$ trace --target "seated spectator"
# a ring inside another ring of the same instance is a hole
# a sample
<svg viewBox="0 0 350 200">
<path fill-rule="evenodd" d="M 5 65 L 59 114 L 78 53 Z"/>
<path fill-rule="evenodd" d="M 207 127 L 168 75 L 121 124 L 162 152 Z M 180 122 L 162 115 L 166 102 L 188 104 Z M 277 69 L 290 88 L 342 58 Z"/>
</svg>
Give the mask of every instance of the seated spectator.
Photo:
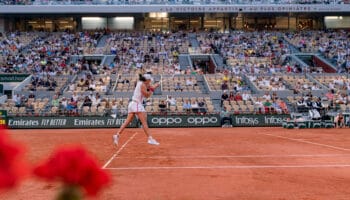
<svg viewBox="0 0 350 200">
<path fill-rule="evenodd" d="M 73 100 L 75 99 L 71 98 L 66 107 L 67 111 L 68 111 L 68 115 L 73 115 L 77 113 L 77 102 Z"/>
<path fill-rule="evenodd" d="M 264 110 L 265 108 L 265 113 L 269 113 L 271 109 L 272 104 L 269 100 L 265 100 L 265 102 L 263 102 Z"/>
<path fill-rule="evenodd" d="M 89 86 L 88 85 L 88 90 L 93 91 L 95 91 L 96 87 L 95 81 L 93 80 L 91 80 Z"/>
<path fill-rule="evenodd" d="M 112 55 L 116 55 L 117 53 L 117 48 L 115 46 L 111 46 L 110 51 L 110 52 Z"/>
<path fill-rule="evenodd" d="M 55 91 L 55 87 L 53 85 L 49 85 L 47 91 Z"/>
<path fill-rule="evenodd" d="M 175 86 L 175 91 L 179 90 L 182 91 L 183 91 L 183 89 L 180 83 L 181 82 L 177 82 Z"/>
<path fill-rule="evenodd" d="M 221 90 L 228 90 L 228 86 L 227 81 L 223 81 L 222 85 L 221 86 Z"/>
<path fill-rule="evenodd" d="M 222 106 L 224 101 L 225 101 L 229 99 L 229 97 L 226 90 L 224 90 L 222 95 L 221 98 L 221 108 Z"/>
<path fill-rule="evenodd" d="M 35 93 L 34 95 L 33 91 L 31 91 L 28 97 L 28 98 L 35 99 Z"/>
<path fill-rule="evenodd" d="M 197 101 L 195 100 L 191 102 L 191 106 L 193 114 L 194 113 L 198 113 L 199 109 L 199 106 Z"/>
<path fill-rule="evenodd" d="M 340 127 L 341 129 L 344 125 L 345 127 L 344 118 L 344 117 L 342 113 L 340 111 L 334 119 L 335 127 L 338 128 Z"/>
<path fill-rule="evenodd" d="M 104 85 L 105 84 L 102 78 L 101 77 L 98 81 L 97 85 Z"/>
<path fill-rule="evenodd" d="M 85 83 L 86 83 L 84 79 L 82 78 L 81 78 L 77 85 L 78 87 L 82 87 L 86 86 Z"/>
<path fill-rule="evenodd" d="M 204 115 L 207 111 L 205 107 L 205 102 L 202 100 L 198 102 L 199 109 L 199 113 L 202 115 Z"/>
<path fill-rule="evenodd" d="M 98 94 L 97 92 L 95 96 L 93 93 L 94 92 L 90 92 L 88 96 L 91 101 L 93 101 L 96 97 Z"/>
<path fill-rule="evenodd" d="M 300 111 L 305 110 L 305 109 L 307 106 L 307 104 L 305 100 L 304 101 L 304 97 L 303 97 L 297 101 L 297 107 L 298 111 Z"/>
<path fill-rule="evenodd" d="M 264 99 L 267 100 L 271 100 L 271 96 L 267 91 L 263 96 Z"/>
<path fill-rule="evenodd" d="M 126 107 L 122 106 L 122 108 L 121 106 L 119 112 L 120 116 L 126 116 L 128 113 L 128 111 Z"/>
<path fill-rule="evenodd" d="M 33 115 L 34 113 L 34 107 L 32 103 L 28 102 L 25 103 L 26 113 L 26 114 L 30 115 Z M 21 114 L 25 114 L 25 113 L 19 113 Z"/>
<path fill-rule="evenodd" d="M 68 92 L 69 91 L 70 92 L 74 92 L 76 88 L 75 89 L 75 84 L 73 83 L 72 82 L 69 86 Z"/>
<path fill-rule="evenodd" d="M 226 70 L 223 72 L 224 74 L 222 78 L 223 83 L 224 82 L 228 82 L 230 79 L 230 77 L 228 75 L 229 72 Z"/>
<path fill-rule="evenodd" d="M 107 92 L 107 85 L 101 85 L 100 87 L 100 91 L 103 92 Z"/>
<path fill-rule="evenodd" d="M 112 102 L 111 110 L 111 114 L 115 114 L 117 117 L 118 113 L 117 104 L 115 100 Z"/>
<path fill-rule="evenodd" d="M 306 102 L 306 107 L 310 109 L 314 108 L 313 107 L 313 103 L 315 103 L 311 100 L 313 99 L 308 99 Z"/>
<path fill-rule="evenodd" d="M 249 92 L 244 91 L 242 95 L 242 97 L 243 101 L 247 101 L 251 99 L 251 94 L 247 93 Z"/>
<path fill-rule="evenodd" d="M 167 101 L 166 99 L 167 105 L 168 107 L 172 106 L 176 106 L 176 99 L 174 97 L 170 96 L 168 96 Z"/>
<path fill-rule="evenodd" d="M 279 105 L 277 101 L 273 101 L 271 105 L 271 110 L 273 113 L 282 114 L 282 109 Z"/>
<path fill-rule="evenodd" d="M 25 95 L 21 95 L 20 102 L 20 106 L 24 106 L 24 104 L 28 101 L 28 97 L 27 99 Z"/>
<path fill-rule="evenodd" d="M 91 98 L 90 100 L 89 96 L 85 96 L 83 103 L 83 106 L 86 106 L 91 107 L 92 103 Z"/>
<path fill-rule="evenodd" d="M 230 91 L 228 100 L 230 101 L 234 101 L 235 100 L 235 96 L 233 92 L 231 92 Z"/>
<path fill-rule="evenodd" d="M 318 110 L 319 111 L 326 109 L 325 108 L 324 104 L 322 103 L 320 98 L 317 98 L 315 102 L 313 102 L 313 108 Z"/>
<path fill-rule="evenodd" d="M 343 94 L 337 93 L 335 96 L 335 103 L 340 104 L 345 104 L 346 100 L 346 96 Z"/>
<path fill-rule="evenodd" d="M 32 86 L 36 87 L 38 85 L 39 79 L 37 76 L 32 76 L 31 81 Z"/>
<path fill-rule="evenodd" d="M 319 90 L 320 89 L 315 82 L 314 84 L 313 82 L 313 87 L 312 85 L 311 90 Z"/>
<path fill-rule="evenodd" d="M 191 112 L 190 111 L 192 107 L 191 104 L 189 100 L 185 100 L 183 104 L 183 109 L 187 111 L 187 112 Z"/>
<path fill-rule="evenodd" d="M 48 81 L 47 87 L 49 87 L 53 88 L 57 87 L 57 83 L 55 79 L 53 78 L 49 78 Z"/>
<path fill-rule="evenodd" d="M 17 95 L 13 95 L 12 99 L 12 103 L 13 101 L 15 104 L 16 105 L 20 105 L 20 102 L 21 98 L 19 94 L 15 94 Z"/>
<path fill-rule="evenodd" d="M 223 126 L 227 120 L 228 121 L 229 121 L 231 126 L 232 122 L 232 120 L 230 112 L 228 112 L 226 107 L 224 106 L 222 111 L 220 112 L 221 122 L 221 126 Z"/>
<path fill-rule="evenodd" d="M 54 95 L 53 99 L 51 101 L 51 105 L 54 107 L 59 107 L 59 100 L 57 95 Z"/>
<path fill-rule="evenodd" d="M 264 106 L 261 98 L 260 97 L 258 98 L 257 99 L 254 103 L 254 105 L 256 112 L 260 114 L 263 113 L 264 109 Z"/>
<path fill-rule="evenodd" d="M 287 105 L 283 100 L 279 99 L 278 98 L 277 102 L 283 113 L 289 113 Z"/>
<path fill-rule="evenodd" d="M 327 98 L 327 99 L 331 101 L 332 99 L 333 101 L 334 95 L 334 91 L 333 90 L 329 90 L 325 95 Z"/>
<path fill-rule="evenodd" d="M 192 80 L 193 79 L 188 78 L 187 80 L 186 78 L 186 86 L 193 86 L 194 84 Z"/>
<path fill-rule="evenodd" d="M 92 106 L 96 106 L 96 107 L 100 106 L 101 100 L 100 95 L 97 94 L 95 98 L 92 99 Z"/>
<path fill-rule="evenodd" d="M 350 94 L 348 95 L 346 95 L 346 103 L 344 104 L 349 105 L 350 105 Z"/>
<path fill-rule="evenodd" d="M 79 101 L 80 100 L 80 96 L 81 95 L 77 94 L 77 92 L 73 92 L 72 99 L 73 97 L 74 101 Z"/>
<path fill-rule="evenodd" d="M 164 100 L 161 100 L 158 106 L 160 111 L 162 114 L 166 114 L 167 106 Z"/>
<path fill-rule="evenodd" d="M 36 86 L 30 85 L 29 88 L 30 91 L 36 91 Z"/>
<path fill-rule="evenodd" d="M 64 97 L 63 97 L 60 103 L 60 109 L 58 110 L 60 110 L 64 113 L 65 113 L 67 109 L 68 103 L 67 99 Z"/>
<path fill-rule="evenodd" d="M 308 110 L 309 116 L 312 120 L 320 120 L 321 118 L 321 116 L 318 110 L 313 108 L 312 108 Z"/>
<path fill-rule="evenodd" d="M 281 81 L 278 85 L 277 91 L 278 90 L 286 90 L 285 84 L 284 86 L 282 82 Z"/>
<path fill-rule="evenodd" d="M 242 101 L 243 99 L 242 94 L 241 96 L 240 92 L 237 92 L 235 96 L 235 100 L 238 101 Z"/>
<path fill-rule="evenodd" d="M 126 79 L 125 79 L 120 75 L 119 74 L 117 81 L 117 83 L 128 84 L 130 83 L 130 81 Z"/>
</svg>

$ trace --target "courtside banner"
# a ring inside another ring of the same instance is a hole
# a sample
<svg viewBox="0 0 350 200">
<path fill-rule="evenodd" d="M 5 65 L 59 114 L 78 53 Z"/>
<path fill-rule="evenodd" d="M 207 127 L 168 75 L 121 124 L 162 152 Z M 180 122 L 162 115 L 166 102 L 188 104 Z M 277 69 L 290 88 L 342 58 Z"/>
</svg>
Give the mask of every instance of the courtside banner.
<svg viewBox="0 0 350 200">
<path fill-rule="evenodd" d="M 290 117 L 291 116 L 286 114 L 276 115 L 260 115 L 256 114 L 258 115 L 232 115 L 232 126 L 241 127 L 265 127 L 263 126 L 269 127 L 278 126 L 282 126 L 283 121 L 286 121 L 288 117 L 289 119 Z"/>
<path fill-rule="evenodd" d="M 155 128 L 168 127 L 219 127 L 221 126 L 220 119 L 220 115 L 214 114 L 212 115 L 171 115 L 167 116 L 161 115 L 148 115 L 148 123 L 149 127 Z"/>
<path fill-rule="evenodd" d="M 8 117 L 7 122 L 8 127 L 16 129 L 16 128 L 21 129 L 28 128 L 39 129 L 60 128 L 113 128 L 120 127 L 126 118 L 124 117 L 117 118 L 107 117 Z M 133 122 L 128 126 L 133 128 L 137 127 L 137 121 L 133 119 Z"/>
<path fill-rule="evenodd" d="M 0 126 L 6 125 L 7 115 L 7 111 L 5 110 L 0 110 Z"/>
<path fill-rule="evenodd" d="M 0 82 L 21 82 L 26 79 L 29 75 L 30 74 L 0 74 Z"/>
</svg>

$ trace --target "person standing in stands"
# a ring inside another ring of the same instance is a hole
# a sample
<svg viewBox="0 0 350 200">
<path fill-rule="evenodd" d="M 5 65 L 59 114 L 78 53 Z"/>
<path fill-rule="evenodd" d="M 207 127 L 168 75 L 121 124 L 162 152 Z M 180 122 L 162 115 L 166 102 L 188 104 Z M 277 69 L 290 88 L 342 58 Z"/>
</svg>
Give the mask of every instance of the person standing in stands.
<svg viewBox="0 0 350 200">
<path fill-rule="evenodd" d="M 221 120 L 221 126 L 223 126 L 227 120 L 228 121 L 229 121 L 231 126 L 232 122 L 232 119 L 230 113 L 231 112 L 228 112 L 226 107 L 224 105 L 223 109 L 220 114 Z"/>
</svg>

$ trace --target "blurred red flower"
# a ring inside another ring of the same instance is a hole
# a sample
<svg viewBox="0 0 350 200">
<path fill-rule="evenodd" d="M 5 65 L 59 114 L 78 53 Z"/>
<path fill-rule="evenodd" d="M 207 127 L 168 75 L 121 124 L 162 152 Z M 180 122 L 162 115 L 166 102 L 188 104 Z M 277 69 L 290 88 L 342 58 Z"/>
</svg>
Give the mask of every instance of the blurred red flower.
<svg viewBox="0 0 350 200">
<path fill-rule="evenodd" d="M 95 196 L 102 188 L 110 182 L 110 178 L 106 171 L 102 170 L 101 168 L 93 158 L 83 147 L 79 146 L 73 146 L 71 147 L 62 147 L 56 150 L 52 156 L 48 160 L 37 166 L 34 170 L 34 174 L 38 176 L 46 179 L 49 181 L 62 181 L 66 185 L 75 187 L 78 186 L 82 187 L 85 191 L 87 195 L 91 196 Z"/>
<path fill-rule="evenodd" d="M 24 150 L 23 149 L 23 145 L 19 144 L 20 143 L 15 142 L 8 136 L 4 127 L 0 127 L 0 189 L 8 189 L 17 185 L 22 178 L 23 178 L 27 171 L 26 164 L 23 159 Z"/>
</svg>

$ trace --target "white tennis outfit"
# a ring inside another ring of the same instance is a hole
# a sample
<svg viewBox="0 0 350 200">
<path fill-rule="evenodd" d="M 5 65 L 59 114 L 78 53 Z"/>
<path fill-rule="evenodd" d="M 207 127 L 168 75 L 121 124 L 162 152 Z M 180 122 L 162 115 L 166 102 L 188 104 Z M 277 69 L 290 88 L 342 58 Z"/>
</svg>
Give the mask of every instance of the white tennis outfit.
<svg viewBox="0 0 350 200">
<path fill-rule="evenodd" d="M 128 113 L 146 112 L 144 107 L 143 104 L 143 100 L 144 98 L 141 92 L 141 87 L 143 83 L 142 81 L 138 81 L 133 95 L 132 100 L 129 104 L 128 107 Z"/>
</svg>

